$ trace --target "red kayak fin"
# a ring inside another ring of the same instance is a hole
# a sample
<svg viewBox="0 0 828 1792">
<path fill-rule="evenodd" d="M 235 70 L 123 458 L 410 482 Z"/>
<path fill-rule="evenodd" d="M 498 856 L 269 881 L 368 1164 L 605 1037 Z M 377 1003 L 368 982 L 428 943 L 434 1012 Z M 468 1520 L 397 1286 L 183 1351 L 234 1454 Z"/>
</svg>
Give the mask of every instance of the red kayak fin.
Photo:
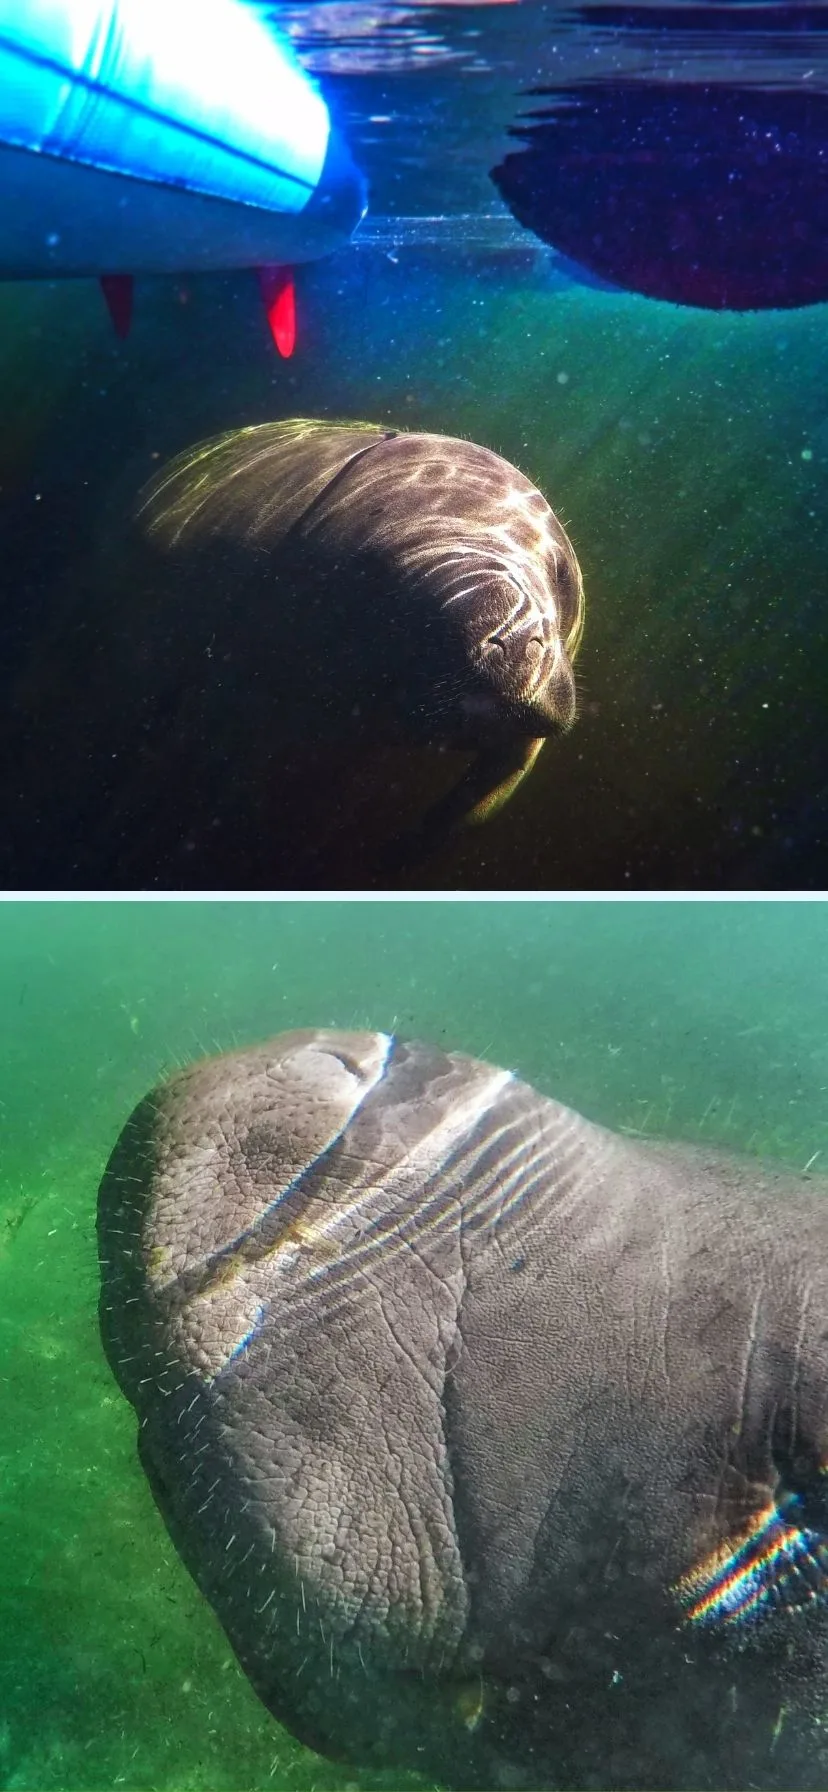
<svg viewBox="0 0 828 1792">
<path fill-rule="evenodd" d="M 120 340 L 125 340 L 128 335 L 132 318 L 134 278 L 129 274 L 100 275 L 100 284 L 116 334 Z"/>
<path fill-rule="evenodd" d="M 296 338 L 295 288 L 292 268 L 270 265 L 259 267 L 258 274 L 260 287 L 272 336 L 279 354 L 284 358 L 289 358 L 294 350 Z"/>
</svg>

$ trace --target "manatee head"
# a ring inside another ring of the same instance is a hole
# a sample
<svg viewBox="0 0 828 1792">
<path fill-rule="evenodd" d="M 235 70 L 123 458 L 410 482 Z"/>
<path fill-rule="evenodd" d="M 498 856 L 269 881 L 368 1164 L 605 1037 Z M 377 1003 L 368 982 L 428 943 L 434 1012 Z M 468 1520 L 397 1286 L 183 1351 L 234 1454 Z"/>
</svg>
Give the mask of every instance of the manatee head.
<svg viewBox="0 0 828 1792">
<path fill-rule="evenodd" d="M 573 637 L 580 601 L 578 568 L 573 555 L 561 549 L 554 601 L 541 604 L 533 587 L 540 582 L 536 568 L 513 562 L 509 565 L 490 564 L 477 576 L 472 595 L 475 602 L 462 621 L 470 677 L 457 702 L 461 725 L 503 727 L 533 737 L 562 733 L 574 723 L 576 707 L 576 691 L 572 661 Z"/>
<path fill-rule="evenodd" d="M 390 436 L 351 470 L 346 487 L 351 522 L 346 526 L 336 504 L 338 527 L 361 528 L 371 545 L 392 558 L 399 605 L 427 678 L 410 680 L 410 691 L 427 719 L 449 738 L 542 737 L 567 730 L 574 720 L 576 703 L 572 664 L 583 630 L 584 598 L 581 571 L 568 534 L 540 491 L 515 467 L 488 448 L 457 438 L 423 434 Z M 416 633 L 411 620 L 418 610 L 422 621 Z"/>
<path fill-rule="evenodd" d="M 487 723 L 536 738 L 567 731 L 576 714 L 576 689 L 572 662 L 580 638 L 583 616 L 583 590 L 580 569 L 568 537 L 541 499 L 546 515 L 537 517 L 538 537 L 535 552 L 525 552 L 513 541 L 508 550 L 484 538 L 484 551 L 466 549 L 467 564 L 456 581 L 465 588 L 456 600 L 470 678 L 459 700 L 460 715 L 474 724 Z M 525 504 L 530 514 L 538 493 L 530 493 Z"/>
</svg>

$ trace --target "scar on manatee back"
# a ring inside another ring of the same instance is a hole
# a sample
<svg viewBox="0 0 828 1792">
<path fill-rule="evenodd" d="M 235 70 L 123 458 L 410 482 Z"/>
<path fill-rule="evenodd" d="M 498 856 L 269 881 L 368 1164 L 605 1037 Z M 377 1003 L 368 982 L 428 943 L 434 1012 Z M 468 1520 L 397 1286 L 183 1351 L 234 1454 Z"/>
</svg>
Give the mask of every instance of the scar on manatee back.
<svg viewBox="0 0 828 1792">
<path fill-rule="evenodd" d="M 331 624 L 327 652 L 342 650 L 341 624 L 374 670 L 374 682 L 392 689 L 395 707 L 408 735 L 469 750 L 472 759 L 453 789 L 429 811 L 417 832 L 416 845 L 430 850 L 459 825 L 483 823 L 506 804 L 535 762 L 547 736 L 567 732 L 575 718 L 576 700 L 572 666 L 583 632 L 584 600 L 581 570 L 565 529 L 540 492 L 524 475 L 493 451 L 460 438 L 392 429 L 368 423 L 295 419 L 236 429 L 195 445 L 164 467 L 141 495 L 138 525 L 156 549 L 186 565 L 188 556 L 229 548 L 259 565 L 262 588 L 290 554 L 307 573 L 309 591 L 321 585 Z"/>
</svg>

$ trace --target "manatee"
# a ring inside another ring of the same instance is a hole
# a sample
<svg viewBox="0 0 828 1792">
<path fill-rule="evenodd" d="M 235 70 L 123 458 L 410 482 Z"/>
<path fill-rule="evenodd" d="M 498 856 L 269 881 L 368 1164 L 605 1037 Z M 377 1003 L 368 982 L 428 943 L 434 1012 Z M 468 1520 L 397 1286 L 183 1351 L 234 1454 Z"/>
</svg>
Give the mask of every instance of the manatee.
<svg viewBox="0 0 828 1792">
<path fill-rule="evenodd" d="M 182 454 L 152 482 L 139 509 L 151 542 L 180 565 L 228 555 L 245 574 L 252 566 L 256 597 L 271 627 L 279 631 L 277 579 L 281 565 L 309 595 L 315 627 L 281 645 L 299 678 L 329 711 L 388 698 L 405 727 L 421 735 L 475 748 L 478 758 L 451 807 L 451 817 L 482 820 L 505 802 L 536 757 L 544 737 L 570 728 L 576 705 L 572 662 L 583 628 L 583 584 L 578 563 L 567 533 L 539 491 L 511 465 L 486 447 L 446 436 L 299 419 L 231 431 Z"/>
<path fill-rule="evenodd" d="M 46 775 L 60 781 L 60 804 L 51 833 L 78 838 L 106 824 L 108 836 L 150 842 L 165 829 L 156 857 L 175 856 L 184 835 L 191 854 L 221 835 L 208 871 L 227 887 L 279 878 L 292 882 L 290 853 L 308 826 L 309 803 L 303 793 L 287 820 L 284 806 L 294 786 L 314 781 L 306 765 L 320 741 L 361 738 L 376 755 L 386 743 L 456 749 L 467 757 L 465 767 L 415 834 L 422 854 L 463 821 L 482 821 L 511 796 L 547 737 L 570 728 L 576 704 L 572 662 L 582 632 L 584 601 L 579 563 L 563 526 L 533 484 L 498 454 L 468 441 L 359 423 L 341 424 L 299 419 L 236 429 L 192 447 L 161 470 L 139 498 L 134 523 L 107 543 L 95 593 L 84 587 L 71 624 L 58 631 L 48 685 L 40 649 L 25 716 L 29 732 L 52 747 Z M 85 789 L 91 818 L 73 826 L 68 808 Z M 141 857 L 126 862 L 125 881 L 145 882 Z"/>
<path fill-rule="evenodd" d="M 724 1153 L 612 1134 L 488 1062 L 379 1033 L 305 1030 L 195 1064 L 152 1092 L 128 1120 L 103 1177 L 99 1205 L 102 1337 L 112 1369 L 138 1417 L 140 1457 L 166 1524 L 262 1700 L 281 1722 L 321 1752 L 388 1771 L 411 1766 L 456 1787 L 823 1787 L 828 1776 L 828 1431 L 828 1183 Z"/>
</svg>

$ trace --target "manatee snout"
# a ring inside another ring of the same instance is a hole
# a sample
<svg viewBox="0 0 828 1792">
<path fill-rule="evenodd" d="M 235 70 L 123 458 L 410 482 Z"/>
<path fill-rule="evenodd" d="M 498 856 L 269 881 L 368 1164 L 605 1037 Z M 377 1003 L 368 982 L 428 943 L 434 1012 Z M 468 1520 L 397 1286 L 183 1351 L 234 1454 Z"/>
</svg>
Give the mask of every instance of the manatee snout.
<svg viewBox="0 0 828 1792">
<path fill-rule="evenodd" d="M 477 537 L 458 535 L 449 567 L 437 561 L 432 578 L 442 586 L 441 611 L 449 627 L 456 633 L 465 664 L 477 679 L 473 689 L 463 691 L 459 707 L 484 719 L 491 728 L 536 737 L 567 731 L 575 719 L 576 695 L 573 662 L 579 646 L 583 619 L 583 586 L 580 568 L 569 538 L 547 505 L 542 511 L 533 506 L 528 481 L 509 489 L 512 511 L 507 526 L 495 511 L 481 515 Z M 509 540 L 510 554 L 504 553 L 505 537 Z"/>
<path fill-rule="evenodd" d="M 527 636 L 524 630 L 510 634 L 489 636 L 481 645 L 478 656 L 469 656 L 480 675 L 480 686 L 460 697 L 460 711 L 477 725 L 485 724 L 493 735 L 499 728 L 532 737 L 547 736 L 568 731 L 576 717 L 576 689 L 573 665 L 559 636 L 548 642 L 539 634 Z"/>
</svg>

